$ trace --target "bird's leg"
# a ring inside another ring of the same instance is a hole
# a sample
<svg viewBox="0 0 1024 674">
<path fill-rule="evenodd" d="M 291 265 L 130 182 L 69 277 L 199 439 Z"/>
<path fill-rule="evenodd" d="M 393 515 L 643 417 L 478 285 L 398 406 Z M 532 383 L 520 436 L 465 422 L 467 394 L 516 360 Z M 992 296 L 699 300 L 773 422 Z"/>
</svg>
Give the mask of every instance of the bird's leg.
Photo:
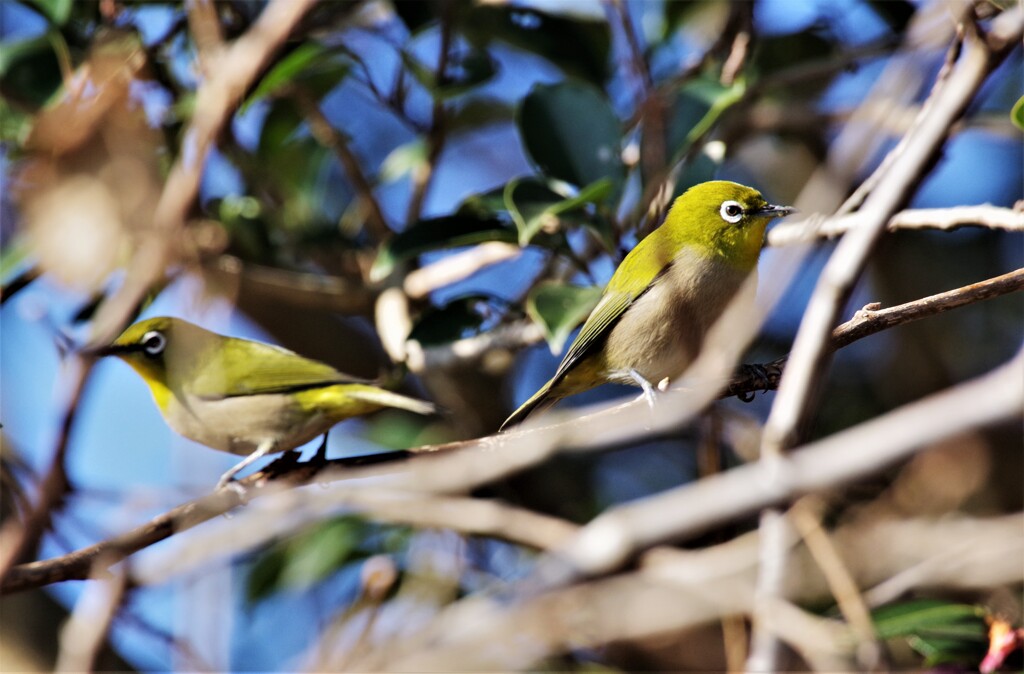
<svg viewBox="0 0 1024 674">
<path fill-rule="evenodd" d="M 226 486 L 230 486 L 241 493 L 244 489 L 238 484 L 233 482 L 234 476 L 256 461 L 276 451 L 276 441 L 271 438 L 260 443 L 255 451 L 222 475 L 216 486 L 216 490 L 220 490 Z"/>
<path fill-rule="evenodd" d="M 631 368 L 629 371 L 631 378 L 643 389 L 643 396 L 647 402 L 648 406 L 652 409 L 654 408 L 656 392 L 655 386 L 645 378 L 636 370 Z"/>
</svg>

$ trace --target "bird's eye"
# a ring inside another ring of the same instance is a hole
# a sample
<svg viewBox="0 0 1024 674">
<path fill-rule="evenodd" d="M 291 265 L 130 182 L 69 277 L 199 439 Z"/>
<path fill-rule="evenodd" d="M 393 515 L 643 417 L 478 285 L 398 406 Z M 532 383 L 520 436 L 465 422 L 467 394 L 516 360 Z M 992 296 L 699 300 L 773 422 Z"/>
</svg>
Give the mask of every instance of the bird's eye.
<svg viewBox="0 0 1024 674">
<path fill-rule="evenodd" d="M 741 221 L 743 214 L 743 209 L 742 205 L 735 201 L 729 200 L 724 202 L 723 202 L 720 208 L 720 214 L 724 221 L 735 224 Z"/>
<path fill-rule="evenodd" d="M 166 345 L 166 338 L 160 331 L 150 331 L 145 334 L 142 341 L 142 345 L 145 352 L 152 356 L 156 356 L 162 353 Z"/>
</svg>

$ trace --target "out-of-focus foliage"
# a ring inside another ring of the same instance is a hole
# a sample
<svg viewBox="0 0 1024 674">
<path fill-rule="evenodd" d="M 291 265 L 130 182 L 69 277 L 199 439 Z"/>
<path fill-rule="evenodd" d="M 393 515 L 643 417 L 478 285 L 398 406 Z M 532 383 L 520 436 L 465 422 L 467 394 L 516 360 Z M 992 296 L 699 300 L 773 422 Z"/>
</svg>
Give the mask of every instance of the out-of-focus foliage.
<svg viewBox="0 0 1024 674">
<path fill-rule="evenodd" d="M 933 3 L 863 0 L 828 3 L 773 2 L 381 0 L 320 3 L 260 76 L 220 135 L 165 276 L 153 296 L 181 314 L 226 300 L 277 342 L 355 374 L 399 381 L 447 409 L 444 420 L 424 422 L 386 414 L 336 429 L 332 442 L 353 453 L 489 433 L 552 372 L 561 353 L 626 250 L 655 225 L 674 195 L 701 181 L 720 177 L 755 185 L 772 200 L 829 212 L 864 179 L 909 127 L 949 46 L 908 41 L 909 28 Z M 194 119 L 197 89 L 217 65 L 196 38 L 197 2 L 6 0 L 0 7 L 0 140 L 3 152 L 4 350 L 56 359 L 47 339 L 8 338 L 8 325 L 75 330 L 120 283 L 146 236 L 172 162 L 194 162 L 185 130 Z M 251 601 L 235 615 L 233 659 L 211 667 L 289 668 L 315 631 L 351 599 L 355 562 L 380 553 L 407 560 L 444 591 L 416 595 L 427 615 L 460 594 L 522 576 L 532 553 L 490 539 L 423 534 L 342 516 L 282 538 L 258 552 L 232 590 Z M 878 336 L 837 354 L 807 437 L 825 436 L 990 368 L 1020 346 L 1020 301 L 1004 298 Z M 1011 204 L 1021 198 L 1024 115 L 1018 47 L 969 109 L 931 173 L 907 205 Z M 837 498 L 837 511 L 876 496 L 882 518 L 896 514 L 997 513 L 1020 510 L 1020 428 L 975 434 L 941 455 Z M 592 519 L 604 505 L 650 494 L 683 472 L 690 478 L 702 429 L 532 470 L 486 493 L 572 520 Z M 885 240 L 853 302 L 895 304 L 985 278 L 1024 264 L 1019 235 L 977 230 L 897 234 Z M 900 666 L 975 663 L 985 636 L 976 606 L 924 598 L 881 608 L 873 614 L 879 638 L 908 641 L 914 651 Z M 172 633 L 166 595 L 146 588 L 136 592 L 139 620 L 115 624 L 116 640 L 138 666 L 165 669 L 177 663 L 174 638 L 153 642 L 152 633 Z M 841 133 L 886 67 L 911 58 L 922 78 L 893 109 L 866 111 L 873 144 L 852 142 Z M 814 257 L 771 318 L 748 360 L 765 361 L 785 354 L 820 265 Z M 375 313 L 379 295 L 455 258 L 467 267 L 408 300 L 406 321 L 388 322 Z M 85 534 L 59 517 L 45 550 L 119 532 L 128 516 L 99 508 Z M 266 3 L 227 0 L 212 4 L 217 31 L 228 42 L 247 32 Z M 71 464 L 71 482 L 81 489 L 118 487 L 120 461 L 103 458 Z M 3 418 L 37 470 L 49 454 L 35 443 L 53 417 L 39 409 L 39 419 Z M 538 323 L 548 344 L 499 342 L 482 354 L 459 341 Z M 610 667 L 676 669 L 680 662 L 637 649 L 605 654 Z M 763 422 L 773 396 L 769 393 L 750 406 L 724 402 L 725 418 Z M 713 439 L 724 467 L 741 462 L 732 421 Z M 684 636 L 678 651 L 715 652 L 693 667 L 720 669 L 720 644 Z M 471 257 L 493 241 L 522 249 L 496 263 Z M 579 652 L 558 666 L 589 667 L 595 654 Z M 155 431 L 134 419 L 119 419 L 123 425 L 148 439 Z M 15 401 L 21 384 L 5 373 L 3 396 Z M 724 540 L 747 528 L 739 524 L 711 533 L 708 540 Z M 127 454 L 123 435 L 95 444 Z M 601 389 L 583 401 L 623 393 Z M 71 457 L 91 449 L 72 442 Z"/>
</svg>

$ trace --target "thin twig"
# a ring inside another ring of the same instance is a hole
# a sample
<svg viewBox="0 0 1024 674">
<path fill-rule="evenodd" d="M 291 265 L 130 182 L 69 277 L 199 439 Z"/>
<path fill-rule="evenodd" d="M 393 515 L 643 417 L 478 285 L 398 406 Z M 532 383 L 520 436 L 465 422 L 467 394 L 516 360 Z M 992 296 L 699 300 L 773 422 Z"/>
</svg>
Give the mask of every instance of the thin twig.
<svg viewBox="0 0 1024 674">
<path fill-rule="evenodd" d="M 125 534 L 57 558 L 29 563 L 13 568 L 0 587 L 0 595 L 71 579 L 85 579 L 93 560 L 100 554 L 109 553 L 112 559 L 121 559 L 187 528 L 220 515 L 236 507 L 240 500 L 218 493 L 180 506 Z M 887 329 L 968 304 L 1019 290 L 1024 288 L 1024 268 L 999 277 L 883 310 L 868 307 L 834 330 L 830 344 L 833 349 L 841 348 L 857 340 Z M 469 451 L 495 443 L 499 438 L 491 437 L 416 448 L 401 452 L 334 459 L 327 462 L 329 468 L 350 470 L 363 466 L 402 462 L 414 456 Z M 539 330 L 529 323 L 507 333 L 501 330 L 458 342 L 457 353 L 434 354 L 429 348 L 419 355 L 423 363 L 444 363 L 455 357 L 476 358 L 496 348 L 506 348 L 523 340 L 521 330 L 532 332 Z M 720 396 L 724 397 L 777 387 L 785 364 L 785 358 L 762 366 L 759 373 L 747 371 L 733 379 Z M 294 467 L 280 472 L 275 479 L 292 485 L 305 483 L 319 469 L 297 462 Z M 255 499 L 265 494 L 259 487 L 271 474 L 261 471 L 240 481 L 250 489 L 248 496 Z M 360 473 L 347 474 L 335 471 L 334 479 L 358 477 Z M 527 435 L 523 444 L 533 444 Z M 509 451 L 518 452 L 514 445 Z"/>
<path fill-rule="evenodd" d="M 887 231 L 929 229 L 950 231 L 967 225 L 1009 231 L 1024 231 L 1024 213 L 1013 209 L 988 205 L 977 205 L 930 209 L 911 209 L 900 211 L 891 217 L 886 225 Z M 825 220 L 821 226 L 808 231 L 806 221 L 787 222 L 774 227 L 767 233 L 767 244 L 774 247 L 805 241 L 807 237 L 834 238 L 860 226 L 865 219 L 860 213 Z"/>
<path fill-rule="evenodd" d="M 291 92 L 307 120 L 312 135 L 322 145 L 333 152 L 344 169 L 365 210 L 370 231 L 377 243 L 383 243 L 389 240 L 392 234 L 379 202 L 373 192 L 373 187 L 363 171 L 361 162 L 352 151 L 347 138 L 331 124 L 309 92 L 299 87 L 292 87 Z"/>
</svg>

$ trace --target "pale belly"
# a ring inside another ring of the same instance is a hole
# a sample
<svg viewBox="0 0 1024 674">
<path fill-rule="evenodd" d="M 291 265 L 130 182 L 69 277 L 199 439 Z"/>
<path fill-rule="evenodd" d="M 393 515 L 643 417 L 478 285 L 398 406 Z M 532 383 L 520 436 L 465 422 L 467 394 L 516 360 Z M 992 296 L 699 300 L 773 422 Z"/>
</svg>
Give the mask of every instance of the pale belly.
<svg viewBox="0 0 1024 674">
<path fill-rule="evenodd" d="M 164 414 L 169 424 L 178 434 L 215 449 L 240 455 L 249 455 L 266 439 L 279 438 L 275 452 L 287 451 L 301 445 L 326 432 L 335 422 L 326 415 L 318 412 L 301 412 L 285 395 L 272 394 L 268 395 L 242 396 L 217 400 L 206 400 L 189 396 L 182 400 L 172 398 Z"/>
<path fill-rule="evenodd" d="M 744 280 L 744 272 L 712 260 L 679 260 L 667 274 L 625 312 L 609 333 L 605 353 L 606 376 L 612 381 L 637 385 L 629 370 L 634 370 L 654 385 L 665 378 L 674 379 L 680 376 L 696 357 L 702 345 L 706 332 L 721 314 Z"/>
</svg>

